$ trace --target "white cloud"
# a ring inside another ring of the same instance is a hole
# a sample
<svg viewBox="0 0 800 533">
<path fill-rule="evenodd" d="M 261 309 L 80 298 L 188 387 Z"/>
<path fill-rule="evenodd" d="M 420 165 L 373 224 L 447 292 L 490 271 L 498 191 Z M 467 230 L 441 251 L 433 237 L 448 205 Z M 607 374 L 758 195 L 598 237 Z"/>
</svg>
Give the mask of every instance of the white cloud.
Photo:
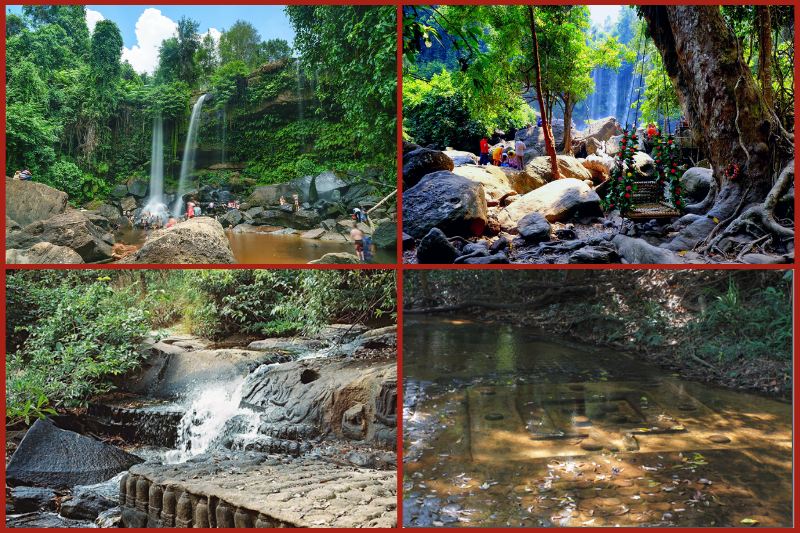
<svg viewBox="0 0 800 533">
<path fill-rule="evenodd" d="M 201 40 L 209 33 L 218 47 L 220 40 L 221 36 L 221 32 L 215 28 L 211 27 L 205 34 L 200 35 Z"/>
<path fill-rule="evenodd" d="M 152 75 L 158 64 L 158 54 L 159 48 L 164 40 L 177 35 L 177 23 L 162 14 L 160 10 L 147 7 L 136 22 L 135 31 L 137 42 L 131 49 L 123 48 L 122 59 L 128 61 L 133 67 L 135 71 L 141 73 L 146 72 Z"/>
<path fill-rule="evenodd" d="M 98 11 L 93 10 L 87 8 L 85 17 L 87 25 L 91 34 L 93 32 L 98 21 L 105 20 L 105 17 Z"/>
</svg>

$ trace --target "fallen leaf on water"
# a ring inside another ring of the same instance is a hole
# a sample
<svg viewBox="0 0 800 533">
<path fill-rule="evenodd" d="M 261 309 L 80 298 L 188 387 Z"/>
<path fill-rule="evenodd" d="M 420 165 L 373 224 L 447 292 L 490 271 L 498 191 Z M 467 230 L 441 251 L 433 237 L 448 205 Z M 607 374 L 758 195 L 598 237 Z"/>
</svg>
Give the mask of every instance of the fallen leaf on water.
<svg viewBox="0 0 800 533">
<path fill-rule="evenodd" d="M 717 224 L 719 223 L 719 219 L 717 217 L 713 217 L 713 219 L 712 219 L 716 225 Z"/>
<path fill-rule="evenodd" d="M 741 524 L 753 526 L 758 524 L 759 522 L 760 521 L 750 518 L 745 518 L 741 520 Z"/>
</svg>

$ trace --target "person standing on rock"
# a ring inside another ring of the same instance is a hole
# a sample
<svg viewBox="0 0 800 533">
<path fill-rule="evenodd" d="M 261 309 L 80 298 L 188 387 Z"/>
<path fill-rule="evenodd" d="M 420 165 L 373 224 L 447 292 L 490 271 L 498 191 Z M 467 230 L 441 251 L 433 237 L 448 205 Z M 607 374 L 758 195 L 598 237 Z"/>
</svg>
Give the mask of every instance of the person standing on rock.
<svg viewBox="0 0 800 533">
<path fill-rule="evenodd" d="M 484 166 L 489 164 L 489 144 L 485 135 L 480 142 L 480 154 L 479 165 Z"/>
<path fill-rule="evenodd" d="M 360 261 L 364 261 L 364 236 L 363 232 L 359 229 L 354 227 L 350 232 L 350 238 L 354 241 L 355 251 L 357 256 Z"/>
<path fill-rule="evenodd" d="M 502 159 L 503 153 L 503 149 L 502 145 L 499 145 L 494 148 L 492 153 L 493 163 L 496 166 L 501 166 Z"/>
<path fill-rule="evenodd" d="M 188 220 L 194 217 L 194 209 L 195 205 L 194 202 L 190 201 L 187 204 L 186 215 Z"/>
<path fill-rule="evenodd" d="M 201 209 L 199 205 L 195 205 L 193 209 L 193 213 L 195 217 L 197 217 L 201 216 Z"/>
<path fill-rule="evenodd" d="M 299 211 L 300 207 L 299 202 L 299 195 L 296 193 L 292 195 L 294 206 L 293 204 L 294 210 L 295 211 Z"/>
<path fill-rule="evenodd" d="M 515 150 L 517 162 L 517 168 L 521 170 L 524 168 L 524 153 L 526 149 L 526 144 L 521 140 L 519 139 L 515 141 Z"/>
</svg>

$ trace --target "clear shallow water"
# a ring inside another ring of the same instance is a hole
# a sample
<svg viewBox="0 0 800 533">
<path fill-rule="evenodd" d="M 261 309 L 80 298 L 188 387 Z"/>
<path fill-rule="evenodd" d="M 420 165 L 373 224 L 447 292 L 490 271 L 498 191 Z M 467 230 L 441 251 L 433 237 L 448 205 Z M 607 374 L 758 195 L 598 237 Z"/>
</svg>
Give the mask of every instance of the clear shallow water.
<svg viewBox="0 0 800 533">
<path fill-rule="evenodd" d="M 424 318 L 408 315 L 404 326 L 404 498 L 403 519 L 405 526 L 625 526 L 648 525 L 683 526 L 740 526 L 745 519 L 767 526 L 788 526 L 791 522 L 791 406 L 760 397 L 689 383 L 618 352 L 564 342 L 526 330 L 453 317 Z"/>
</svg>

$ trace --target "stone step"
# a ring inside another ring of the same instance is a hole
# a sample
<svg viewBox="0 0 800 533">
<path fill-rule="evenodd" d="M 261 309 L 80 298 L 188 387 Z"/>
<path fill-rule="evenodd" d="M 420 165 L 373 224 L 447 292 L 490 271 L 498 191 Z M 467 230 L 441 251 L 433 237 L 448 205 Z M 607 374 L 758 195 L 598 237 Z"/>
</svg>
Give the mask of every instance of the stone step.
<svg viewBox="0 0 800 533">
<path fill-rule="evenodd" d="M 124 527 L 208 527 L 215 528 L 316 527 L 396 527 L 396 472 L 346 467 L 314 459 L 292 459 L 268 457 L 261 454 L 234 452 L 226 455 L 205 456 L 179 465 L 135 465 L 120 482 L 120 503 L 123 508 L 122 521 Z"/>
</svg>

